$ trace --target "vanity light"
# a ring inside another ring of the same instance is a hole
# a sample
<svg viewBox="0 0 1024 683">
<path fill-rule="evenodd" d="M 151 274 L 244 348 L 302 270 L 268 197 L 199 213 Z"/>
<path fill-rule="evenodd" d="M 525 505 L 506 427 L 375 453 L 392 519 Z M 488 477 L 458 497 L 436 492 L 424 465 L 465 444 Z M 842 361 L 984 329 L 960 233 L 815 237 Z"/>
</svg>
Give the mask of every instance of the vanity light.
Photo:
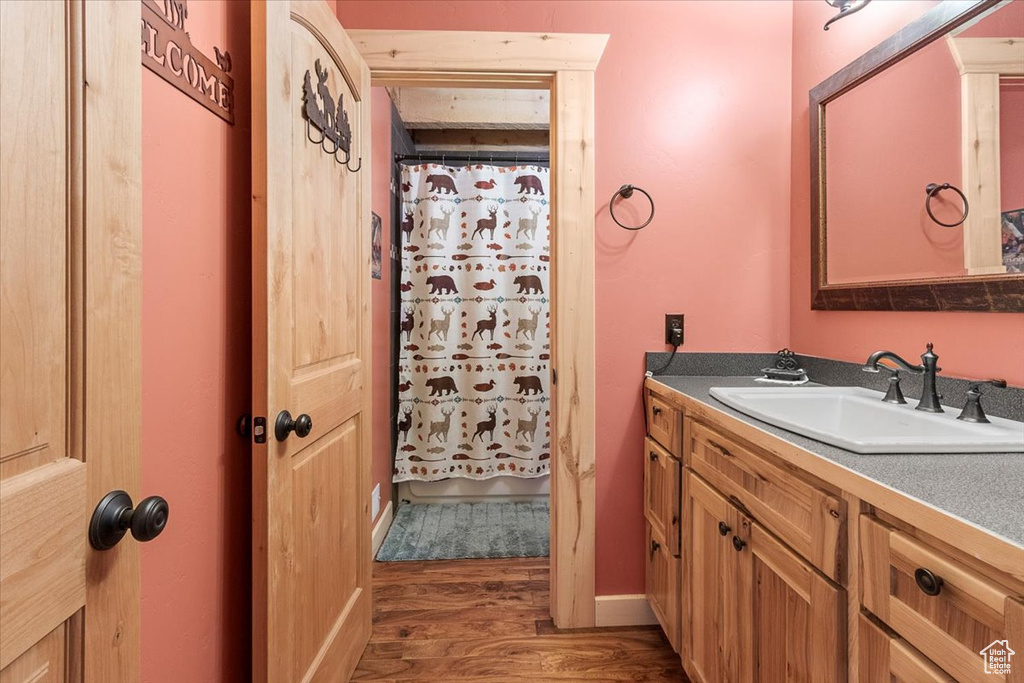
<svg viewBox="0 0 1024 683">
<path fill-rule="evenodd" d="M 829 5 L 839 9 L 839 13 L 827 21 L 824 26 L 825 31 L 829 30 L 829 25 L 842 18 L 858 11 L 868 4 L 872 0 L 825 0 Z"/>
</svg>

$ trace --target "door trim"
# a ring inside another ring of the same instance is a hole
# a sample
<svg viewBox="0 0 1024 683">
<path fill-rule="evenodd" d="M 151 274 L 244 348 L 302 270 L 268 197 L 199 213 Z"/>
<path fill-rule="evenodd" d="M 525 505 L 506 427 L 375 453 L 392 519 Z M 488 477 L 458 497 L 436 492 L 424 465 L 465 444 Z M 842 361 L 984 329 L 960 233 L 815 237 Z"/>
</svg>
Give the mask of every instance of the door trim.
<svg viewBox="0 0 1024 683">
<path fill-rule="evenodd" d="M 552 261 L 552 367 L 559 377 L 553 391 L 552 416 L 551 521 L 551 615 L 558 628 L 579 628 L 595 626 L 595 539 L 596 535 L 595 434 L 596 357 L 595 352 L 595 232 L 594 73 L 609 37 L 602 34 L 507 33 L 497 32 L 346 30 L 370 69 L 373 86 L 545 88 L 551 89 Z"/>
</svg>

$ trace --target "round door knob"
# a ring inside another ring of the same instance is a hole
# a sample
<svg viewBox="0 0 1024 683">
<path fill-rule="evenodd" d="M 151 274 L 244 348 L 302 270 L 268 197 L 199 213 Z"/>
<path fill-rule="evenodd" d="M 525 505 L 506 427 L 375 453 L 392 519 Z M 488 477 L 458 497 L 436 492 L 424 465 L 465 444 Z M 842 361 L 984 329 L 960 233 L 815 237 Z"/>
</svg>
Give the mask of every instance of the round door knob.
<svg viewBox="0 0 1024 683">
<path fill-rule="evenodd" d="M 275 435 L 278 441 L 283 441 L 288 438 L 289 433 L 293 432 L 300 438 L 304 438 L 311 433 L 313 426 L 311 417 L 307 414 L 300 414 L 297 418 L 293 419 L 289 411 L 283 410 L 278 416 L 275 425 Z"/>
<path fill-rule="evenodd" d="M 930 596 L 936 596 L 940 594 L 944 582 L 942 578 L 925 568 L 918 568 L 914 574 L 917 585 L 924 593 Z"/>
<path fill-rule="evenodd" d="M 747 544 L 745 541 L 734 535 L 732 541 L 733 546 L 736 551 L 741 551 Z"/>
<path fill-rule="evenodd" d="M 156 495 L 144 499 L 138 506 L 133 508 L 132 498 L 125 491 L 117 490 L 109 493 L 103 497 L 94 511 L 89 526 L 89 540 L 92 547 L 97 550 L 107 550 L 114 547 L 124 536 L 130 530 L 133 537 L 140 542 L 147 542 L 157 537 L 165 528 L 169 514 L 169 506 L 165 499 Z"/>
<path fill-rule="evenodd" d="M 731 530 L 731 527 L 727 525 L 724 521 L 719 521 L 718 528 L 720 535 L 724 536 L 728 535 Z"/>
</svg>

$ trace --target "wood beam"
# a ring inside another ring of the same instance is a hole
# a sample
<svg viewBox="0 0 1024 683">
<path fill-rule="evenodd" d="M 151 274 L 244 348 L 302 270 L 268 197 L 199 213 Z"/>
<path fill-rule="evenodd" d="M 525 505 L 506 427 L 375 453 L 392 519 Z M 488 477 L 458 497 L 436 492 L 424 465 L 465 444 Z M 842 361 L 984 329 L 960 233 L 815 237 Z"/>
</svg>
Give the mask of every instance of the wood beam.
<svg viewBox="0 0 1024 683">
<path fill-rule="evenodd" d="M 389 31 L 363 29 L 347 31 L 372 71 L 467 71 L 490 72 L 519 72 L 552 74 L 560 70 L 595 70 L 609 38 L 607 34 L 517 33 L 474 31 Z"/>
<path fill-rule="evenodd" d="M 517 130 L 513 131 L 493 130 L 438 130 L 424 129 L 412 131 L 413 140 L 418 151 L 431 151 L 498 152 L 519 151 L 535 153 L 548 151 L 550 143 L 550 133 L 546 130 Z"/>
<path fill-rule="evenodd" d="M 545 130 L 549 127 L 550 109 L 549 90 L 448 88 L 389 88 L 389 92 L 407 129 Z"/>
</svg>

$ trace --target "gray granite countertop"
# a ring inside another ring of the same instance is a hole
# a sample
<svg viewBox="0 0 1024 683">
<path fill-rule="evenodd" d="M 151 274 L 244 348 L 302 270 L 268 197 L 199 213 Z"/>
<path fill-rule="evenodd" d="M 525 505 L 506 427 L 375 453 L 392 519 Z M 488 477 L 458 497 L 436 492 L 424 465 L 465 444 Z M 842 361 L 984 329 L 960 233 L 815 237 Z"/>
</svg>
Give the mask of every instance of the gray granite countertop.
<svg viewBox="0 0 1024 683">
<path fill-rule="evenodd" d="M 1024 454 L 908 454 L 862 455 L 829 445 L 768 424 L 732 409 L 711 396 L 709 392 L 712 387 L 764 387 L 750 376 L 699 376 L 662 375 L 651 378 L 665 386 L 875 482 L 1003 538 L 1019 546 L 1024 546 Z"/>
</svg>

